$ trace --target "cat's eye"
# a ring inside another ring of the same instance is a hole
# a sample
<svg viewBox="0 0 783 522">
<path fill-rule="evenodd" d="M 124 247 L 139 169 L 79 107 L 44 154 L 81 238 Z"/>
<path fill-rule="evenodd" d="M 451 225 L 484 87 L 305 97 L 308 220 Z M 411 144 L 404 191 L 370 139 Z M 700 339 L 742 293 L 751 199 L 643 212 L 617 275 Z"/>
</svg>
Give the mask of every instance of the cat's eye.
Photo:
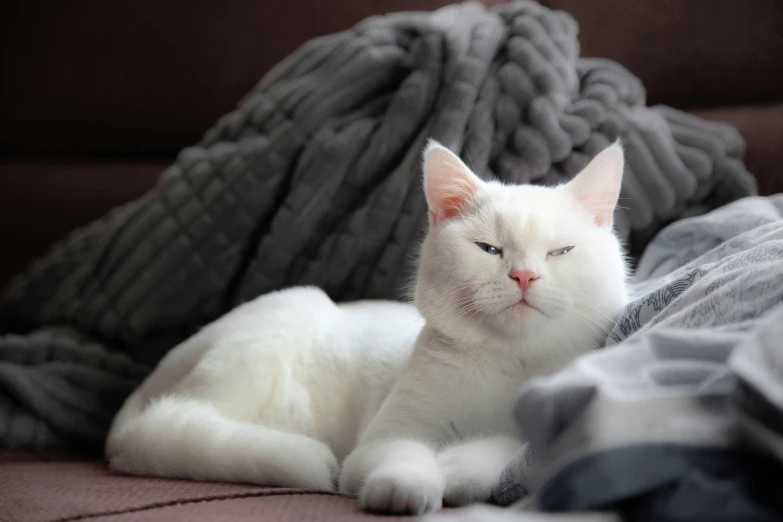
<svg viewBox="0 0 783 522">
<path fill-rule="evenodd" d="M 501 254 L 501 250 L 493 246 L 486 243 L 480 242 L 476 242 L 476 245 L 481 249 L 487 253 L 491 255 L 497 255 Z"/>
<path fill-rule="evenodd" d="M 554 257 L 561 256 L 571 251 L 574 247 L 572 246 L 567 246 L 548 252 L 548 255 Z"/>
</svg>

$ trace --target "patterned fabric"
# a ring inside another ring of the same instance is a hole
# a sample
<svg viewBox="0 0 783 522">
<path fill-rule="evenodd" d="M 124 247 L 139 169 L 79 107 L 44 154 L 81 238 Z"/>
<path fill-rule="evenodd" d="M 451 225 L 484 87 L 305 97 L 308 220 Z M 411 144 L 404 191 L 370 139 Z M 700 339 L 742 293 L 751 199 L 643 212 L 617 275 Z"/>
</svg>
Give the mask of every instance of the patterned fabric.
<svg viewBox="0 0 783 522">
<path fill-rule="evenodd" d="M 240 303 L 269 291 L 297 284 L 319 285 L 334 299 L 397 298 L 411 273 L 411 259 L 427 219 L 420 178 L 421 150 L 430 136 L 456 151 L 484 177 L 519 183 L 554 183 L 570 179 L 596 153 L 620 136 L 625 143 L 628 167 L 617 224 L 636 252 L 667 221 L 701 212 L 755 192 L 755 182 L 739 161 L 745 145 L 734 128 L 703 121 L 667 107 L 647 107 L 642 83 L 615 62 L 578 58 L 577 25 L 569 15 L 529 2 L 517 2 L 488 11 L 478 3 L 457 4 L 432 13 L 400 13 L 366 19 L 351 30 L 313 40 L 288 57 L 193 147 L 185 148 L 151 193 L 73 234 L 24 274 L 0 301 L 0 332 L 19 334 L 0 337 L 0 448 L 100 447 L 110 419 L 135 382 L 177 342 Z M 62 326 L 44 338 L 37 331 Z"/>
<path fill-rule="evenodd" d="M 523 388 L 516 409 L 517 420 L 530 443 L 505 470 L 496 493 L 497 503 L 508 504 L 528 492 L 536 492 L 538 505 L 546 511 L 569 511 L 622 506 L 624 520 L 770 520 L 778 520 L 783 504 L 773 482 L 759 478 L 783 472 L 783 353 L 780 348 L 783 335 L 783 194 L 767 198 L 746 198 L 701 217 L 683 220 L 665 229 L 652 242 L 641 259 L 633 288 L 635 297 L 608 337 L 606 349 L 587 354 L 554 376 L 535 380 Z"/>
</svg>

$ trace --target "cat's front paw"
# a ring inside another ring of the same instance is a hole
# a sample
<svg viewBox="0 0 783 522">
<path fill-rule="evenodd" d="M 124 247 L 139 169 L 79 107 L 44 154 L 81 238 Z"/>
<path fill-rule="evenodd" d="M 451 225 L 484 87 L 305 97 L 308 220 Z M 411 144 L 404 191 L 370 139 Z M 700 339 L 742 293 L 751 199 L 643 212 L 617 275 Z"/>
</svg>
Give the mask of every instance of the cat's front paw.
<svg viewBox="0 0 783 522">
<path fill-rule="evenodd" d="M 498 481 L 499 476 L 486 468 L 485 464 L 476 458 L 471 453 L 462 451 L 460 447 L 456 447 L 445 450 L 438 456 L 437 460 L 445 478 L 445 489 L 443 498 L 445 505 L 457 507 L 477 502 L 483 502 L 488 500 L 495 485 Z"/>
<path fill-rule="evenodd" d="M 292 477 L 291 486 L 320 490 L 334 491 L 340 469 L 339 462 L 329 447 L 320 441 L 306 437 L 297 437 L 295 446 L 285 449 L 287 453 L 299 456 L 300 463 L 291 467 L 288 471 Z"/>
<path fill-rule="evenodd" d="M 386 513 L 418 515 L 441 509 L 444 490 L 443 480 L 437 470 L 432 470 L 411 465 L 397 465 L 383 466 L 371 473 L 367 478 L 359 496 L 360 503 L 363 508 L 370 511 Z"/>
<path fill-rule="evenodd" d="M 315 462 L 319 467 L 319 481 L 321 485 L 315 489 L 322 489 L 330 491 L 335 491 L 337 486 L 340 469 L 339 462 L 329 447 L 324 444 L 318 449 L 319 457 Z"/>
</svg>

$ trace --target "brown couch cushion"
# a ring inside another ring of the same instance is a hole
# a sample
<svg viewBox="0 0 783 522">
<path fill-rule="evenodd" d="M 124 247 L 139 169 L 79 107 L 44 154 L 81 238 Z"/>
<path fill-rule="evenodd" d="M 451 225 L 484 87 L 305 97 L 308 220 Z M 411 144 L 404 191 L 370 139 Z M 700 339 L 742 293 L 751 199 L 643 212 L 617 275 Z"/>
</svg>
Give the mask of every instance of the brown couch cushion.
<svg viewBox="0 0 783 522">
<path fill-rule="evenodd" d="M 354 500 L 330 493 L 246 485 L 135 477 L 113 474 L 99 461 L 46 461 L 23 455 L 17 459 L 12 455 L 0 460 L 0 520 L 38 522 L 87 520 L 120 522 L 125 521 L 199 521 L 266 522 L 400 520 L 404 517 L 377 517 L 360 511 Z"/>
</svg>

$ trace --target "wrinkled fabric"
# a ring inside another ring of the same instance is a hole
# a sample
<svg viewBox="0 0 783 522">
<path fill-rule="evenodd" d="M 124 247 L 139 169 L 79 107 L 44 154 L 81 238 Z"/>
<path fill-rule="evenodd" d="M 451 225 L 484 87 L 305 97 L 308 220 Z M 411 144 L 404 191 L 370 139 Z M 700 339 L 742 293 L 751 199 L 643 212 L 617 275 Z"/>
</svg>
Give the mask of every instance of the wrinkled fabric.
<svg viewBox="0 0 783 522">
<path fill-rule="evenodd" d="M 646 107 L 643 84 L 618 64 L 603 59 L 580 59 L 576 24 L 570 16 L 530 2 L 517 2 L 488 10 L 476 3 L 456 4 L 432 13 L 398 13 L 366 19 L 351 30 L 311 40 L 287 58 L 196 144 L 182 152 L 148 195 L 71 234 L 13 284 L 0 302 L 0 346 L 0 448 L 99 447 L 115 408 L 164 353 L 203 325 L 260 294 L 291 285 L 319 285 L 335 300 L 400 297 L 412 272 L 415 247 L 426 225 L 426 205 L 420 183 L 421 150 L 430 137 L 459 153 L 484 178 L 516 183 L 552 184 L 571 179 L 592 156 L 619 137 L 624 141 L 627 165 L 617 229 L 636 253 L 663 224 L 755 193 L 755 182 L 741 164 L 744 142 L 734 128 L 704 121 L 667 107 Z M 59 329 L 44 339 L 38 333 L 54 326 Z"/>
<path fill-rule="evenodd" d="M 749 197 L 706 215 L 680 221 L 663 230 L 646 249 L 632 287 L 634 298 L 608 337 L 607 348 L 587 354 L 553 376 L 534 380 L 522 388 L 516 408 L 517 421 L 530 444 L 505 471 L 499 490 L 534 492 L 543 511 L 619 510 L 625 520 L 685 521 L 779 521 L 783 510 L 776 481 L 761 478 L 783 473 L 783 350 L 783 194 L 767 198 Z M 504 503 L 519 499 L 507 495 Z M 530 454 L 536 454 L 531 468 Z"/>
</svg>

